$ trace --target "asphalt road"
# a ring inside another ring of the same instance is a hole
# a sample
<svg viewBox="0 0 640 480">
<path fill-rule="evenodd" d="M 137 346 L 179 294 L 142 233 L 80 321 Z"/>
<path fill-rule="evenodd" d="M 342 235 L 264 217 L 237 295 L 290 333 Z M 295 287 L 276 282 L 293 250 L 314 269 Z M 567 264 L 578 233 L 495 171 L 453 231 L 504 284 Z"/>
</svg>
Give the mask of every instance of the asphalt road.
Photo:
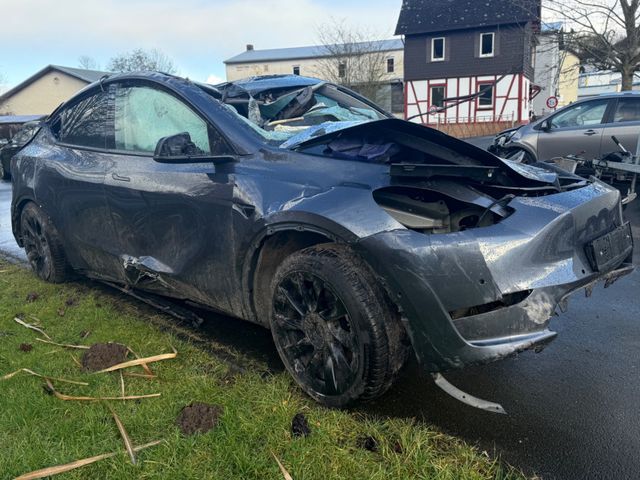
<svg viewBox="0 0 640 480">
<path fill-rule="evenodd" d="M 458 387 L 476 396 L 501 403 L 509 414 L 505 416 L 487 413 L 463 405 L 440 391 L 415 362 L 410 362 L 396 386 L 386 395 L 374 403 L 358 408 L 364 414 L 411 418 L 426 422 L 478 446 L 530 474 L 536 474 L 545 479 L 636 479 L 640 476 L 640 301 L 638 297 L 640 274 L 636 272 L 605 291 L 600 285 L 588 300 L 579 292 L 571 299 L 569 311 L 552 320 L 552 328 L 560 333 L 558 338 L 540 354 L 528 352 L 501 362 L 450 373 L 446 377 Z M 208 315 L 204 332 L 217 341 L 267 364 L 272 370 L 283 370 L 272 343 L 269 332 L 257 326 L 220 316 Z M 9 209 L 11 192 L 9 183 L 0 182 L 0 250 L 14 257 L 25 258 L 11 236 Z M 640 226 L 640 199 L 626 212 L 636 226 Z M 634 236 L 640 239 L 640 230 L 634 228 Z"/>
</svg>

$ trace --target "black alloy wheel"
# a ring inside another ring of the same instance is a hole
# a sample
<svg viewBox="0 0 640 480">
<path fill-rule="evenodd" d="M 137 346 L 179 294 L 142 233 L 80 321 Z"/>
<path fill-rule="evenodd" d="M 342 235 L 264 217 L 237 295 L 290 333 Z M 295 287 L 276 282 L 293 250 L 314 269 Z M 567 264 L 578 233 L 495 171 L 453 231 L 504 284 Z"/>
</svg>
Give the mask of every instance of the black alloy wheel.
<svg viewBox="0 0 640 480">
<path fill-rule="evenodd" d="M 409 350 L 407 338 L 398 313 L 367 264 L 346 245 L 324 244 L 307 248 L 291 255 L 279 266 L 272 283 L 271 331 L 279 354 L 286 368 L 303 390 L 314 399 L 329 407 L 345 407 L 357 401 L 370 400 L 384 393 L 392 384 L 405 361 Z"/>
<path fill-rule="evenodd" d="M 340 395 L 345 393 L 352 384 L 357 373 L 360 347 L 353 323 L 342 301 L 327 282 L 310 272 L 293 272 L 282 278 L 277 287 L 274 309 L 274 334 L 278 336 L 278 342 L 292 366 L 297 376 L 301 377 L 303 382 L 314 390 L 326 395 Z"/>
<path fill-rule="evenodd" d="M 28 261 L 35 273 L 43 280 L 55 283 L 63 282 L 67 278 L 68 266 L 57 231 L 42 210 L 33 203 L 29 203 L 24 208 L 21 215 L 20 229 L 22 241 L 24 246 Z"/>
</svg>

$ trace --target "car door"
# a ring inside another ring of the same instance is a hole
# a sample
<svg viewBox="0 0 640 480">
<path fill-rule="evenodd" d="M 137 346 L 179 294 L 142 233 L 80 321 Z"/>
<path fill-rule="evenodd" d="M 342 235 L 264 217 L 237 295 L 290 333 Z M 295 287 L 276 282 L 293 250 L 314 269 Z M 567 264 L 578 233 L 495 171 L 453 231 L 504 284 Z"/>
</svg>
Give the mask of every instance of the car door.
<svg viewBox="0 0 640 480">
<path fill-rule="evenodd" d="M 613 110 L 611 121 L 606 127 L 603 135 L 602 146 L 602 155 L 620 150 L 610 137 L 615 136 L 627 150 L 635 154 L 638 148 L 638 141 L 640 134 L 640 97 L 628 95 L 618 99 Z"/>
<path fill-rule="evenodd" d="M 66 255 L 74 268 L 86 271 L 94 276 L 107 279 L 114 278 L 116 271 L 116 260 L 108 254 L 107 246 L 113 241 L 113 231 L 104 193 L 104 180 L 108 159 L 105 149 L 109 99 L 108 94 L 100 89 L 94 89 L 57 112 L 39 133 L 46 138 L 39 143 L 50 147 L 34 149 L 32 155 L 38 170 L 33 187 L 35 199 L 45 210 L 62 236 Z"/>
<path fill-rule="evenodd" d="M 599 99 L 578 103 L 563 110 L 554 115 L 547 120 L 547 128 L 541 128 L 538 137 L 538 159 L 542 161 L 549 160 L 553 158 L 568 155 L 579 155 L 587 159 L 599 158 L 601 153 L 601 146 L 604 130 L 606 126 L 606 116 L 610 103 L 610 99 Z"/>
<path fill-rule="evenodd" d="M 187 131 L 197 147 L 211 155 L 228 155 L 233 152 L 211 125 L 182 99 L 156 85 L 143 83 L 127 83 L 116 85 L 114 125 L 115 135 L 110 164 L 105 181 L 105 190 L 117 239 L 112 246 L 113 254 L 120 256 L 122 281 L 133 287 L 180 298 L 187 298 L 216 306 L 232 314 L 230 289 L 239 293 L 234 275 L 234 248 L 232 222 L 233 181 L 211 162 L 201 163 L 162 163 L 154 160 L 153 154 L 159 139 Z"/>
</svg>

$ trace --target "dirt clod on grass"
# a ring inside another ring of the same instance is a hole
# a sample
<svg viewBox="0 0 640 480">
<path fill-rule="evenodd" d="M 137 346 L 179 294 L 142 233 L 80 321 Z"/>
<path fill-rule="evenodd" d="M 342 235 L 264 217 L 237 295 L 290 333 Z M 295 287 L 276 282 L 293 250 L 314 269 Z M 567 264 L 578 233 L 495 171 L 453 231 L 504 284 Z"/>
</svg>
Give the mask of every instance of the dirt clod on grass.
<svg viewBox="0 0 640 480">
<path fill-rule="evenodd" d="M 377 439 L 371 436 L 365 436 L 367 437 L 362 437 L 358 439 L 357 444 L 358 447 L 367 450 L 371 452 L 378 452 L 379 446 Z"/>
<path fill-rule="evenodd" d="M 400 440 L 395 440 L 394 444 L 393 445 L 393 449 L 395 453 L 400 454 L 404 453 L 404 449 Z"/>
<path fill-rule="evenodd" d="M 199 402 L 195 402 L 183 408 L 176 421 L 176 424 L 184 435 L 192 435 L 198 433 L 205 433 L 214 428 L 219 423 L 219 419 L 222 413 L 222 407 L 217 405 L 208 404 Z"/>
<path fill-rule="evenodd" d="M 39 297 L 40 296 L 38 292 L 32 291 L 33 292 L 29 292 L 26 297 L 26 301 L 30 303 L 36 301 Z"/>
<path fill-rule="evenodd" d="M 125 361 L 128 350 L 128 348 L 124 345 L 116 343 L 96 343 L 89 348 L 82 356 L 82 361 L 83 369 L 87 371 L 99 371 Z"/>
<path fill-rule="evenodd" d="M 77 304 L 78 302 L 78 300 L 77 299 L 73 297 L 70 297 L 66 299 L 65 304 L 67 306 L 73 306 Z"/>
<path fill-rule="evenodd" d="M 21 343 L 23 344 L 20 344 L 19 349 L 23 352 L 29 352 L 33 349 L 33 345 L 25 343 Z"/>
<path fill-rule="evenodd" d="M 303 413 L 297 413 L 293 418 L 291 428 L 291 432 L 294 437 L 305 437 L 311 434 L 311 430 L 307 420 Z"/>
</svg>

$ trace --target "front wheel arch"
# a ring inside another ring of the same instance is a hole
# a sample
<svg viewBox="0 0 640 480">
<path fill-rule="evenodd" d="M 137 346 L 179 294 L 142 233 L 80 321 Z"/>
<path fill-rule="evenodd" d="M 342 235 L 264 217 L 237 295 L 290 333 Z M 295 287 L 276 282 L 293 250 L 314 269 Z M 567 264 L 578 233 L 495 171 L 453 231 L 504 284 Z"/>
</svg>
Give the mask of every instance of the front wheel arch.
<svg viewBox="0 0 640 480">
<path fill-rule="evenodd" d="M 20 220 L 24 209 L 29 203 L 33 203 L 37 205 L 34 199 L 30 197 L 23 197 L 16 201 L 14 206 L 12 208 L 12 229 L 14 236 L 15 240 L 19 247 L 23 248 L 22 233 L 20 227 Z"/>
</svg>

